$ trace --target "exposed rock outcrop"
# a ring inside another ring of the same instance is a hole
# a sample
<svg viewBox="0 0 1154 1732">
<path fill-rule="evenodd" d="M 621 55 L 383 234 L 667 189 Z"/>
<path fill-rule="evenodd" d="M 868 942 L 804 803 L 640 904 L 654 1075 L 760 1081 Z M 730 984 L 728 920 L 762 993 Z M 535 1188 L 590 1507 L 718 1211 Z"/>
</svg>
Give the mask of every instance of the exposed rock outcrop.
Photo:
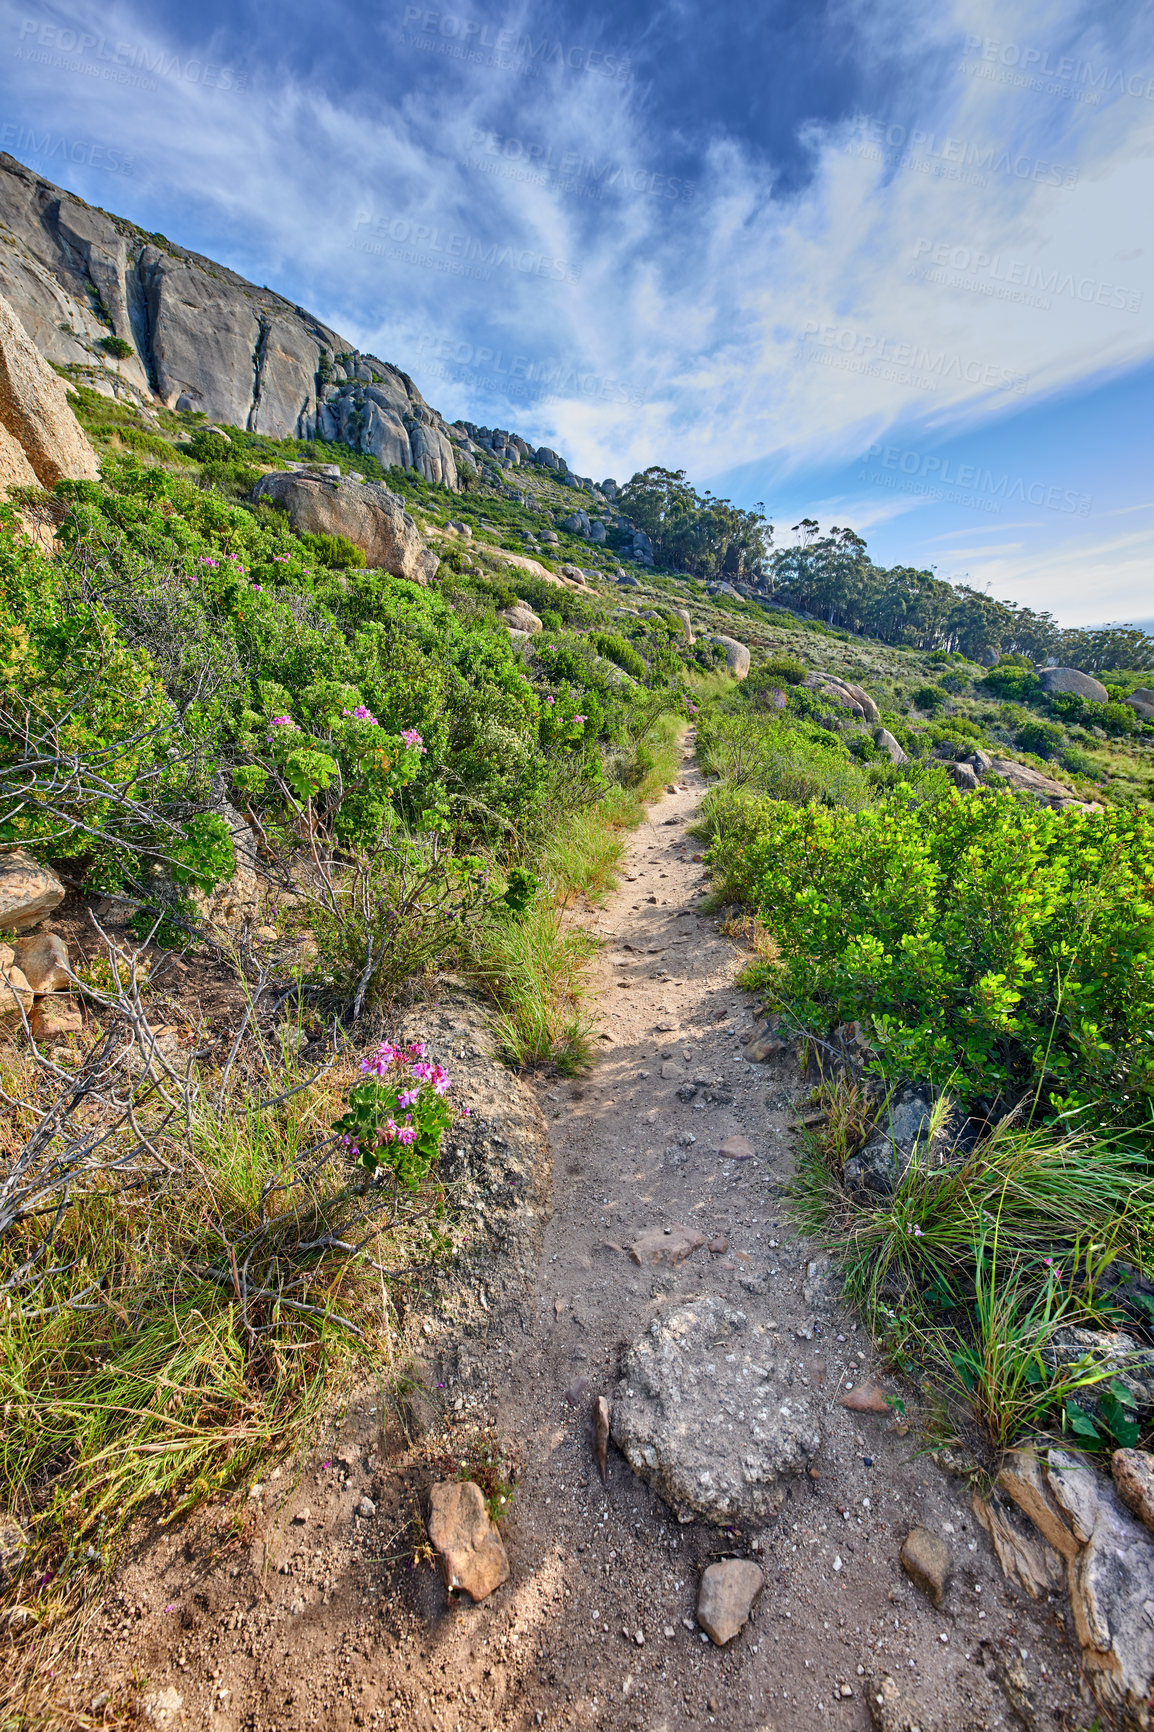
<svg viewBox="0 0 1154 1732">
<path fill-rule="evenodd" d="M 254 499 L 266 498 L 283 506 L 297 532 L 343 535 L 364 552 L 369 566 L 425 585 L 434 576 L 438 565 L 437 555 L 423 543 L 402 499 L 382 485 L 358 483 L 345 478 L 318 474 L 278 472 L 260 477 L 253 491 Z"/>
<path fill-rule="evenodd" d="M 214 262 L 89 205 L 0 152 L 0 233 L 11 243 L 0 249 L 0 288 L 23 330 L 45 361 L 84 369 L 87 381 L 106 394 L 204 412 L 208 419 L 277 437 L 335 438 L 454 489 L 458 485 L 454 442 L 447 425 L 402 371 L 356 347 L 305 310 Z M 103 347 L 111 338 L 129 346 L 129 354 L 116 356 Z"/>
<path fill-rule="evenodd" d="M 876 703 L 861 687 L 824 672 L 812 672 L 806 676 L 804 683 L 807 687 L 833 699 L 837 703 L 850 711 L 851 715 L 872 725 L 879 723 L 880 716 Z"/>
<path fill-rule="evenodd" d="M 99 473 L 96 456 L 68 403 L 66 386 L 41 356 L 7 300 L 0 296 L 0 423 L 4 436 L 0 444 L 0 478 L 9 485 L 37 483 L 49 489 L 62 478 L 95 479 Z"/>
</svg>

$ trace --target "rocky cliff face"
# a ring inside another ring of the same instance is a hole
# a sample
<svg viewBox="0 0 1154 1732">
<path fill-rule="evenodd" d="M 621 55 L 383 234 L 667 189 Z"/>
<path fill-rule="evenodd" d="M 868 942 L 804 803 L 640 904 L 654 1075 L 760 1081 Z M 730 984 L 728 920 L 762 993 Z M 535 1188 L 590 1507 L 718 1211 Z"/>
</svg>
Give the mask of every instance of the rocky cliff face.
<svg viewBox="0 0 1154 1732">
<path fill-rule="evenodd" d="M 336 439 L 455 489 L 457 485 L 456 439 L 463 447 L 473 443 L 428 406 L 406 373 L 364 353 L 301 308 L 195 253 L 90 206 L 0 152 L 0 247 L 0 289 L 45 360 L 83 370 L 87 382 L 108 393 L 205 413 L 209 419 L 273 436 Z"/>
</svg>

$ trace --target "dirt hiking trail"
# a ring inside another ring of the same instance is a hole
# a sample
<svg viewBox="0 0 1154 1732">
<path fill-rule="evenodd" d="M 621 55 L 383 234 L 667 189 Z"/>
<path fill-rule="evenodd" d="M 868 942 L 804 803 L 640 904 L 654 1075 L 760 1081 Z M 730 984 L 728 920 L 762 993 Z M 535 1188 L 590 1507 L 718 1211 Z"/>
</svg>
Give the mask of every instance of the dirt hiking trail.
<svg viewBox="0 0 1154 1732">
<path fill-rule="evenodd" d="M 619 889 L 585 922 L 604 942 L 594 968 L 599 1060 L 587 1077 L 537 1087 L 552 1146 L 553 1197 L 535 1289 L 520 1309 L 431 1371 L 423 1443 L 383 1425 L 371 1394 L 351 1413 L 344 1439 L 277 1497 L 255 1502 L 246 1528 L 212 1531 L 209 1516 L 130 1559 L 104 1625 L 91 1627 L 76 1682 L 82 1696 L 120 1688 L 135 1666 L 136 1694 L 152 1724 L 230 1732 L 381 1726 L 460 1732 L 545 1726 L 668 1732 L 684 1727 L 970 1732 L 1091 1725 L 1058 1600 L 1032 1601 L 1003 1578 L 962 1483 L 919 1454 L 915 1398 L 874 1363 L 866 1333 L 840 1304 L 820 1250 L 793 1231 L 783 1190 L 792 1170 L 790 1124 L 808 1091 L 793 1062 L 749 1063 L 741 1053 L 752 1007 L 733 984 L 742 957 L 699 905 L 706 884 L 687 832 L 704 790 L 688 741 L 679 790 L 658 800 L 629 846 Z M 745 1367 L 760 1366 L 821 1431 L 817 1454 L 765 1493 L 758 1519 L 707 1522 L 657 1496 L 610 1442 L 606 1485 L 594 1462 L 590 1414 L 595 1397 L 629 1403 L 622 1371 L 631 1344 L 690 1304 L 732 1320 L 732 1378 L 690 1441 L 696 1460 L 743 1462 Z M 510 1442 L 520 1473 L 502 1528 L 512 1570 L 507 1583 L 478 1605 L 448 1595 L 432 1562 L 411 1555 L 429 1462 L 463 1422 L 488 1424 Z M 695 1621 L 701 1571 L 720 1558 L 753 1559 L 765 1577 L 747 1624 L 726 1647 L 715 1646 Z M 936 1607 L 899 1564 L 903 1540 L 918 1524 L 945 1543 L 951 1577 Z M 836 1400 L 848 1387 L 878 1382 L 908 1402 L 908 1415 L 851 1413 Z M 636 1263 L 629 1250 L 643 1234 L 697 1246 L 682 1262 Z M 753 1158 L 720 1157 L 728 1138 L 748 1138 Z"/>
</svg>

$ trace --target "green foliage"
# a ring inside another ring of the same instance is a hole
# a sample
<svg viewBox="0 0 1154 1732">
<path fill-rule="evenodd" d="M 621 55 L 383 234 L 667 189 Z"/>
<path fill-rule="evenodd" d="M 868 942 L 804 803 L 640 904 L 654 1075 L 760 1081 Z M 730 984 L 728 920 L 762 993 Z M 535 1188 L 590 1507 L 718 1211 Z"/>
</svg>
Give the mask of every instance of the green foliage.
<svg viewBox="0 0 1154 1732">
<path fill-rule="evenodd" d="M 172 851 L 172 874 L 177 884 L 208 892 L 231 877 L 235 869 L 235 850 L 228 824 L 219 814 L 198 812 L 183 825 L 184 840 L 174 845 Z"/>
<path fill-rule="evenodd" d="M 1036 1101 L 1046 1113 L 1080 1112 L 1140 1125 L 1154 1114 L 1154 960 L 1148 942 L 1154 908 L 1154 816 L 1139 812 L 1048 811 L 995 791 L 910 805 L 897 790 L 876 807 L 854 812 L 824 805 L 767 807 L 756 840 L 711 849 L 711 858 L 756 909 L 779 944 L 780 961 L 772 972 L 776 990 L 812 1028 L 863 1018 L 890 1071 L 952 1088 L 962 1101 L 998 1111 Z"/>
<path fill-rule="evenodd" d="M 189 454 L 197 461 L 203 464 L 217 464 L 226 463 L 234 457 L 234 447 L 229 437 L 224 433 L 207 429 L 201 429 L 194 433 L 188 443 Z"/>
<path fill-rule="evenodd" d="M 339 571 L 365 567 L 368 561 L 364 552 L 345 536 L 340 534 L 302 534 L 299 538 L 305 553 L 318 564 L 328 569 Z"/>
<path fill-rule="evenodd" d="M 938 685 L 925 684 L 915 688 L 912 694 L 912 701 L 915 707 L 926 713 L 932 714 L 941 710 L 948 700 L 948 693 Z"/>
<path fill-rule="evenodd" d="M 443 1096 L 452 1084 L 440 1066 L 427 1062 L 423 1042 L 402 1048 L 385 1041 L 374 1056 L 361 1065 L 366 1078 L 349 1090 L 348 1109 L 333 1126 L 354 1158 L 359 1160 L 371 1176 L 386 1167 L 411 1193 L 419 1190 L 439 1155 L 442 1137 L 454 1117 Z"/>
<path fill-rule="evenodd" d="M 1042 689 L 1040 680 L 1032 667 L 1023 666 L 1020 661 L 1007 659 L 990 670 L 979 682 L 979 689 L 1007 701 L 1025 703 L 1041 694 Z"/>
<path fill-rule="evenodd" d="M 132 345 L 125 339 L 115 336 L 108 336 L 98 340 L 97 346 L 116 359 L 122 359 L 126 358 L 134 353 Z"/>
<path fill-rule="evenodd" d="M 1016 731 L 1016 744 L 1021 750 L 1046 758 L 1057 756 L 1065 739 L 1065 731 L 1060 724 L 1039 720 L 1030 721 Z"/>
<path fill-rule="evenodd" d="M 646 673 L 646 665 L 643 658 L 632 645 L 617 633 L 607 632 L 596 632 L 591 635 L 599 653 L 636 679 L 643 680 Z"/>
</svg>

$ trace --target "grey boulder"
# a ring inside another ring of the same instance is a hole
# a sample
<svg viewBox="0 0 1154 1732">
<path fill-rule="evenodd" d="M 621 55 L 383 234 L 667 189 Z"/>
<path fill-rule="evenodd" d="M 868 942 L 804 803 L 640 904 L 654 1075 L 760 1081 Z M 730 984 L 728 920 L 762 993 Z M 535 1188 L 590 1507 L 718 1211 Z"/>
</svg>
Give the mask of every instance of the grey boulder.
<svg viewBox="0 0 1154 1732">
<path fill-rule="evenodd" d="M 613 1437 L 635 1471 L 677 1510 L 694 1512 L 714 1521 L 768 1521 L 781 1506 L 784 1479 L 807 1471 L 822 1442 L 819 1421 L 809 1394 L 797 1387 L 786 1351 L 754 1332 L 745 1314 L 713 1296 L 689 1301 L 655 1320 L 629 1350 L 613 1406 Z"/>
<path fill-rule="evenodd" d="M 306 474 L 278 472 L 261 477 L 252 491 L 254 500 L 267 499 L 283 506 L 297 532 L 343 535 L 363 551 L 369 566 L 424 585 L 436 574 L 438 556 L 421 541 L 418 531 L 401 498 L 382 485 L 353 483 L 343 479 Z"/>
<path fill-rule="evenodd" d="M 736 680 L 744 680 L 749 672 L 751 656 L 749 648 L 734 638 L 722 634 L 710 636 L 709 642 L 722 646 L 725 653 L 728 673 Z"/>
<path fill-rule="evenodd" d="M 879 727 L 874 734 L 874 743 L 894 765 L 899 766 L 907 762 L 907 754 L 893 735 L 883 727 Z"/>
<path fill-rule="evenodd" d="M 1108 694 L 1104 686 L 1094 677 L 1074 668 L 1058 667 L 1041 669 L 1039 676 L 1043 689 L 1050 694 L 1070 693 L 1091 701 L 1105 704 L 1108 700 Z"/>
</svg>

